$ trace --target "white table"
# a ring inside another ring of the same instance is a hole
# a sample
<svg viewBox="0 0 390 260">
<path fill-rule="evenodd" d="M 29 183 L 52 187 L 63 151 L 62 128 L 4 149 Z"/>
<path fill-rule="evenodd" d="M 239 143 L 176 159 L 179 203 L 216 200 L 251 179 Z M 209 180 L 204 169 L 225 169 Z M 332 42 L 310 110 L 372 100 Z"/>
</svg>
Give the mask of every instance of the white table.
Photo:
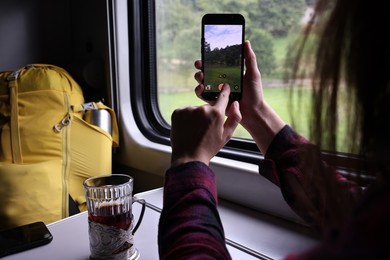
<svg viewBox="0 0 390 260">
<path fill-rule="evenodd" d="M 317 243 L 315 239 L 308 235 L 306 229 L 294 224 L 279 220 L 267 215 L 237 206 L 220 200 L 219 205 L 219 209 L 224 227 L 229 251 L 234 259 L 281 259 L 289 253 L 304 250 L 312 246 Z M 3 258 L 5 260 L 39 260 L 53 259 L 56 260 L 87 260 L 89 256 L 89 245 L 87 213 L 84 212 L 47 225 L 53 236 L 53 240 L 50 244 L 16 254 Z M 140 260 L 153 260 L 158 259 L 158 251 L 157 238 L 158 224 L 162 203 L 162 188 L 153 190 L 137 194 L 136 197 L 145 199 L 147 204 L 143 220 L 135 235 L 135 244 L 140 253 Z M 141 208 L 141 204 L 135 202 L 133 205 L 133 214 L 137 221 Z"/>
</svg>

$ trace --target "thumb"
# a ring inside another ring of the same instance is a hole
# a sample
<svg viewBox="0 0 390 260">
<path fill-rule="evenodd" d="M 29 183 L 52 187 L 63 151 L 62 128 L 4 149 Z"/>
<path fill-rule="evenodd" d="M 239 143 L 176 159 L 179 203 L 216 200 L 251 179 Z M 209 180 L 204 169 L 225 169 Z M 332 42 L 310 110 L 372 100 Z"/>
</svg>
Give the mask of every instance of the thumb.
<svg viewBox="0 0 390 260">
<path fill-rule="evenodd" d="M 240 122 L 242 117 L 239 108 L 239 103 L 235 100 L 229 107 L 227 111 L 226 112 L 227 118 L 224 124 L 224 131 L 223 135 L 225 142 L 229 141 L 229 140 L 232 136 L 236 128 Z"/>
<path fill-rule="evenodd" d="M 253 50 L 251 46 L 251 44 L 249 40 L 245 41 L 244 49 L 245 65 L 247 69 L 247 71 L 251 73 L 257 70 L 258 69 L 256 55 Z"/>
</svg>

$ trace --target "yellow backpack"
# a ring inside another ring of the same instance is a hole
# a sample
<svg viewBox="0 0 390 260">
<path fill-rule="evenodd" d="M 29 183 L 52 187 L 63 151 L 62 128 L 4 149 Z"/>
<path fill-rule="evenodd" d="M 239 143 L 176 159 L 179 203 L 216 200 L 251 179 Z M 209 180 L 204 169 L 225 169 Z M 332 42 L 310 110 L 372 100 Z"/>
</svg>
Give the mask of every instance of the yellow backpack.
<svg viewBox="0 0 390 260">
<path fill-rule="evenodd" d="M 101 103 L 91 103 L 85 105 L 82 90 L 75 80 L 63 69 L 54 65 L 38 64 L 32 64 L 13 72 L 0 72 L 0 222 L 0 228 L 16 226 L 36 221 L 43 221 L 47 224 L 65 217 L 69 216 L 69 195 L 75 200 L 80 210 L 85 210 L 85 198 L 82 184 L 85 179 L 91 176 L 111 173 L 112 146 L 118 146 L 118 131 L 115 114 L 113 110 Z M 102 129 L 83 120 L 84 113 L 88 109 L 105 109 L 111 113 L 112 131 L 111 135 Z"/>
</svg>

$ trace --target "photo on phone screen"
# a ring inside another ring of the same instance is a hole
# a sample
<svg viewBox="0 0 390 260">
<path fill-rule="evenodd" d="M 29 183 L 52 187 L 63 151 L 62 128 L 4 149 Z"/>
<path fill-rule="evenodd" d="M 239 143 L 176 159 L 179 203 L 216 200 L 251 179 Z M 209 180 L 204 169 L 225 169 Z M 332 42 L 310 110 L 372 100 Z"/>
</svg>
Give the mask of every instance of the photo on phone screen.
<svg viewBox="0 0 390 260">
<path fill-rule="evenodd" d="M 33 222 L 35 223 L 28 224 L 21 226 L 0 231 L 0 257 L 24 251 L 33 248 L 46 244 L 50 243 L 52 241 L 53 237 L 49 230 L 43 222 Z"/>
<path fill-rule="evenodd" d="M 212 100 L 217 98 L 224 83 L 229 83 L 231 90 L 231 100 L 239 100 L 241 97 L 242 89 L 243 67 L 243 49 L 245 26 L 245 21 L 243 16 L 239 14 L 206 14 L 202 19 L 202 69 L 204 76 L 203 82 L 204 86 L 203 99 Z"/>
</svg>

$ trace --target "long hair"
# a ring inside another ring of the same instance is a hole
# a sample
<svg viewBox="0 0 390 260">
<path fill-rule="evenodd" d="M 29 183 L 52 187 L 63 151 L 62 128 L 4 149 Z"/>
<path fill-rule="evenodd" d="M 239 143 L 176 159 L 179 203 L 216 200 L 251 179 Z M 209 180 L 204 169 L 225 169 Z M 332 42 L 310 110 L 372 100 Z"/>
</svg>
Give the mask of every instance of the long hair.
<svg viewBox="0 0 390 260">
<path fill-rule="evenodd" d="M 388 21 L 390 17 L 389 1 L 343 0 L 318 0 L 314 8 L 314 14 L 305 29 L 302 38 L 295 46 L 291 60 L 292 76 L 295 79 L 305 78 L 310 73 L 312 89 L 312 106 L 310 120 L 310 139 L 322 148 L 337 151 L 337 145 L 340 140 L 340 135 L 344 137 L 346 151 L 359 154 L 376 163 L 380 172 L 388 172 L 389 159 L 390 135 L 385 127 L 390 115 L 390 46 Z M 340 127 L 340 122 L 347 126 L 344 132 L 338 131 Z M 313 66 L 309 66 L 307 62 L 312 62 Z"/>
</svg>

